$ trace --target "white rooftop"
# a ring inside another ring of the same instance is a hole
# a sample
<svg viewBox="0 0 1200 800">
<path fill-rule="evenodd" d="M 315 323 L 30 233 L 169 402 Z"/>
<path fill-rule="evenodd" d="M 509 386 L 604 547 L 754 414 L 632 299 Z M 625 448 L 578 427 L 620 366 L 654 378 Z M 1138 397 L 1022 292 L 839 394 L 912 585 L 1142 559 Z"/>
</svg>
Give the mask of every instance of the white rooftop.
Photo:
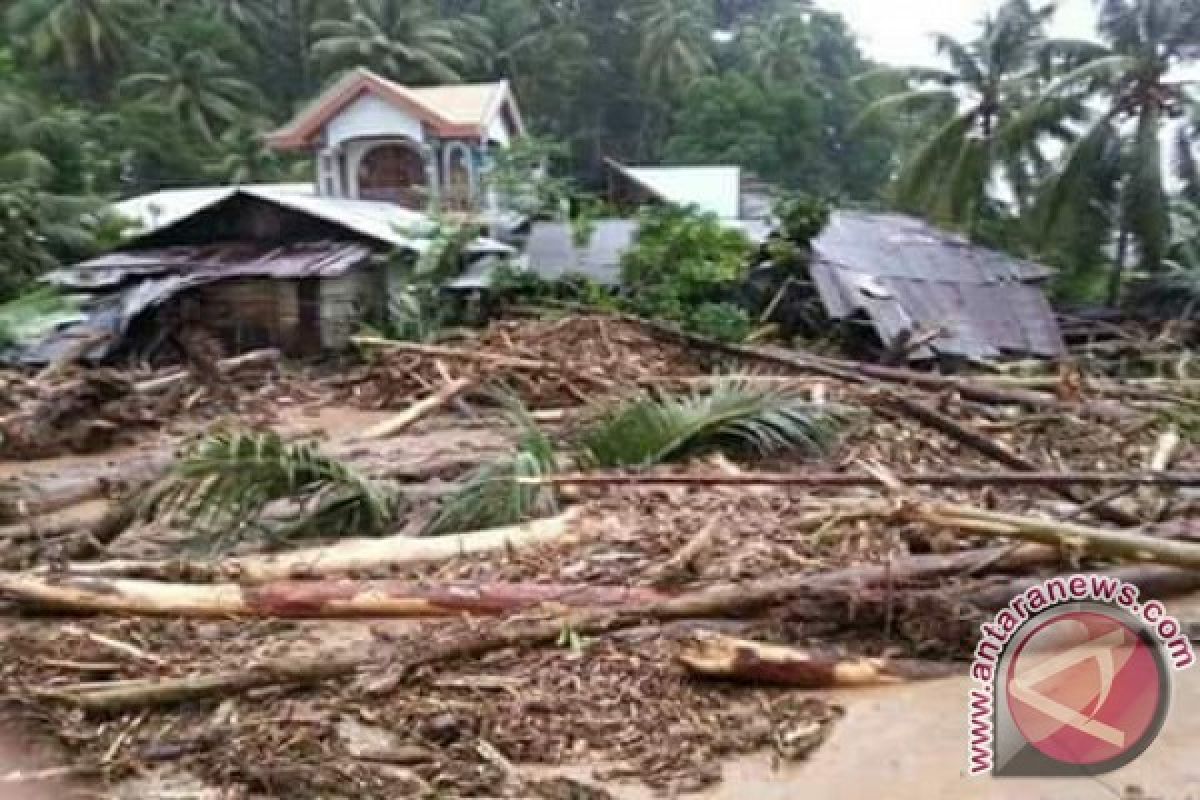
<svg viewBox="0 0 1200 800">
<path fill-rule="evenodd" d="M 633 180 L 666 201 L 681 206 L 695 205 L 705 212 L 712 213 L 724 219 L 736 219 L 740 217 L 741 176 L 739 167 L 730 166 L 633 167 L 621 165 L 615 165 Z"/>
</svg>

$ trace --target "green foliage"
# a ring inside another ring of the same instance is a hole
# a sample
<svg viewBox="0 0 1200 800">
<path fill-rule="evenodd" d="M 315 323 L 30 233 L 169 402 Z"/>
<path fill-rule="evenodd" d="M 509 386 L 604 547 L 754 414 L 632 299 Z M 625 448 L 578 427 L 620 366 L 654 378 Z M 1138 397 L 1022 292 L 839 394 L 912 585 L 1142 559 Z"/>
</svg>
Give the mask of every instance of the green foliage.
<svg viewBox="0 0 1200 800">
<path fill-rule="evenodd" d="M 802 194 L 791 194 L 781 199 L 776 205 L 774 211 L 780 222 L 779 228 L 783 237 L 796 245 L 807 248 L 829 224 L 832 213 L 831 205 L 825 200 Z"/>
<path fill-rule="evenodd" d="M 816 408 L 790 393 L 760 389 L 730 381 L 707 392 L 678 397 L 662 394 L 645 394 L 605 412 L 579 439 L 580 460 L 590 467 L 647 467 L 715 450 L 764 456 L 795 450 L 813 454 L 824 452 L 839 424 L 828 409 Z"/>
<path fill-rule="evenodd" d="M 348 465 L 321 453 L 313 443 L 289 444 L 274 432 L 225 432 L 204 438 L 178 461 L 169 477 L 143 497 L 144 514 L 166 517 L 179 516 L 192 525 L 216 535 L 221 543 L 252 531 L 266 531 L 275 539 L 307 534 L 348 536 L 383 534 L 397 515 L 396 493 L 388 486 L 370 479 Z M 268 528 L 261 519 L 270 505 L 287 500 L 297 509 Z"/>
<path fill-rule="evenodd" d="M 61 295 L 52 288 L 43 287 L 0 304 L 0 349 L 37 337 L 50 331 L 57 325 L 75 317 L 77 305 L 69 298 Z"/>
<path fill-rule="evenodd" d="M 514 211 L 531 216 L 558 216 L 573 195 L 572 182 L 554 168 L 562 164 L 566 152 L 563 145 L 546 139 L 531 136 L 515 141 L 510 147 L 492 152 L 484 178 L 485 186 L 494 190 Z"/>
<path fill-rule="evenodd" d="M 441 18 L 435 14 L 431 4 L 420 0 L 346 0 L 333 5 L 328 16 L 321 19 L 312 27 L 316 40 L 312 47 L 312 56 L 329 74 L 361 66 L 370 66 L 384 76 L 409 83 L 458 82 L 490 46 L 485 26 L 479 18 L 469 15 Z"/>
<path fill-rule="evenodd" d="M 557 469 L 558 457 L 554 443 L 538 426 L 517 396 L 507 391 L 498 391 L 496 395 L 508 419 L 520 432 L 518 444 L 511 455 L 479 468 L 467 478 L 463 487 L 445 500 L 425 531 L 426 535 L 438 536 L 517 524 L 535 515 L 551 512 L 558 507 L 553 492 L 538 484 L 522 483 L 522 479 L 535 479 L 554 474 Z"/>
<path fill-rule="evenodd" d="M 404 341 L 430 341 L 436 339 L 444 328 L 458 322 L 458 309 L 445 298 L 442 286 L 460 274 L 467 262 L 469 246 L 481 232 L 477 224 L 467 221 L 455 221 L 445 216 L 434 216 L 431 223 L 403 232 L 411 238 L 423 241 L 423 248 L 415 259 L 406 251 L 396 251 L 386 261 L 387 300 L 385 321 L 379 333 L 389 338 Z"/>
<path fill-rule="evenodd" d="M 878 100 L 863 113 L 866 120 L 894 114 L 913 115 L 923 131 L 907 156 L 893 187 L 896 206 L 974 233 L 999 201 L 991 189 L 1000 177 L 1007 182 L 1018 208 L 1029 201 L 1030 182 L 1046 159 L 1041 150 L 1045 138 L 1064 135 L 1058 118 L 1022 113 L 1037 92 L 1040 60 L 1046 40 L 1045 30 L 1054 7 L 1033 8 L 1029 0 L 1007 0 L 996 12 L 984 18 L 980 35 L 967 43 L 944 35 L 936 36 L 937 48 L 950 67 L 946 69 L 912 68 L 875 72 L 864 79 L 903 79 L 904 86 Z M 1076 114 L 1076 105 L 1061 109 Z"/>
<path fill-rule="evenodd" d="M 648 210 L 642 214 L 634 244 L 622 257 L 622 279 L 627 292 L 627 303 L 635 313 L 685 323 L 690 321 L 695 310 L 705 304 L 722 302 L 724 294 L 745 275 L 752 246 L 741 232 L 722 224 L 715 216 L 702 214 L 694 210 L 666 207 Z"/>
<path fill-rule="evenodd" d="M 722 341 L 732 343 L 743 342 L 752 332 L 752 320 L 745 310 L 732 304 L 724 303 L 703 303 L 689 313 L 685 327 L 690 331 Z"/>
<path fill-rule="evenodd" d="M 611 291 L 586 275 L 578 274 L 568 274 L 555 281 L 544 280 L 537 273 L 505 265 L 493 272 L 491 288 L 499 295 L 534 304 L 546 301 L 577 304 L 601 310 L 617 310 L 622 307 L 619 298 Z"/>
<path fill-rule="evenodd" d="M 754 388 L 735 382 L 726 382 L 707 392 L 678 397 L 663 393 L 641 395 L 612 408 L 596 410 L 595 419 L 574 437 L 571 459 L 582 468 L 647 467 L 716 451 L 739 455 L 764 456 L 797 450 L 812 455 L 824 453 L 840 427 L 842 414 L 813 406 L 788 393 Z M 557 497 L 538 480 L 554 474 L 567 459 L 535 421 L 516 396 L 503 390 L 497 396 L 508 418 L 520 433 L 513 454 L 475 470 L 457 492 L 446 499 L 425 530 L 426 535 L 444 535 L 511 525 L 557 510 Z"/>
</svg>

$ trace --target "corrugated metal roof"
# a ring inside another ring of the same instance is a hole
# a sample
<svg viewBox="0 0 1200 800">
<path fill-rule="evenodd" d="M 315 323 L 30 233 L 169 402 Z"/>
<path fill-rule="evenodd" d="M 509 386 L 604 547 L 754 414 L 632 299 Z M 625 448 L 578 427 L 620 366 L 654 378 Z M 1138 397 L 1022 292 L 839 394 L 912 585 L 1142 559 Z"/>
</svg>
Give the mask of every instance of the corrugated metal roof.
<svg viewBox="0 0 1200 800">
<path fill-rule="evenodd" d="M 1031 284 L 1054 274 L 1043 266 L 979 246 L 909 216 L 838 211 L 814 245 L 813 278 L 828 313 L 835 318 L 847 318 L 861 312 L 870 317 L 881 339 L 888 344 L 919 330 L 942 330 L 942 335 L 930 343 L 932 351 L 974 358 L 993 358 L 1012 352 L 1056 357 L 1066 350 L 1052 308 L 1042 291 Z M 918 350 L 913 357 L 929 355 Z"/>
<path fill-rule="evenodd" d="M 159 191 L 115 204 L 112 210 L 142 225 L 136 236 L 141 237 L 163 230 L 241 194 L 344 227 L 348 231 L 377 241 L 385 245 L 423 252 L 429 247 L 436 225 L 427 214 L 402 208 L 394 204 L 347 198 L 317 195 L 310 184 L 262 184 L 237 187 L 207 187 Z M 473 253 L 513 254 L 514 250 L 509 245 L 481 236 L 467 250 Z"/>
<path fill-rule="evenodd" d="M 372 251 L 365 244 L 324 241 L 301 243 L 268 249 L 244 241 L 200 246 L 182 246 L 127 252 L 113 252 L 43 276 L 46 282 L 73 289 L 98 289 L 115 287 L 131 277 L 155 277 L 167 275 L 206 276 L 218 279 L 241 277 L 297 278 L 316 277 L 338 277 L 370 258 Z"/>
<path fill-rule="evenodd" d="M 741 215 L 741 169 L 735 166 L 708 166 L 638 167 L 628 166 L 609 160 L 610 165 L 636 183 L 665 201 L 682 206 L 696 206 L 703 211 L 727 219 L 738 219 Z"/>
</svg>

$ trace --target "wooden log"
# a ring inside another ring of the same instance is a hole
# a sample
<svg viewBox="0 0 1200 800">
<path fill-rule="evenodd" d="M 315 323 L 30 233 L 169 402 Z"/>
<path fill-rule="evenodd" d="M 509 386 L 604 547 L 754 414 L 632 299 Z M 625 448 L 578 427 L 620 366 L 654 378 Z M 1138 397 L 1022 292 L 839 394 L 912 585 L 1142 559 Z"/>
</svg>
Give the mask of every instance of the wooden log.
<svg viewBox="0 0 1200 800">
<path fill-rule="evenodd" d="M 920 679 L 943 677 L 953 673 L 953 667 L 941 664 L 924 664 L 878 658 L 848 658 L 830 654 L 734 638 L 721 634 L 701 632 L 683 645 L 677 657 L 692 675 L 762 685 L 807 689 L 853 688 L 894 684 Z"/>
<path fill-rule="evenodd" d="M 1139 587 L 1141 599 L 1166 599 L 1190 594 L 1200 590 L 1200 571 L 1159 566 L 1132 566 L 1103 570 L 1099 574 Z M 1046 576 L 1034 577 L 1021 576 L 999 584 L 970 592 L 964 599 L 983 610 L 997 611 L 1027 590 L 1041 584 L 1046 580 Z"/>
<path fill-rule="evenodd" d="M 1054 549 L 1037 547 L 1014 549 L 1004 547 L 946 555 L 914 556 L 883 565 L 860 566 L 817 575 L 795 575 L 746 584 L 731 584 L 660 601 L 617 608 L 592 609 L 530 620 L 517 619 L 442 642 L 432 642 L 395 660 L 392 646 L 385 653 L 366 651 L 354 654 L 331 652 L 304 659 L 285 659 L 207 675 L 123 682 L 77 689 L 62 687 L 39 690 L 37 694 L 94 712 L 115 712 L 216 698 L 275 685 L 305 684 L 353 675 L 368 667 L 389 664 L 389 675 L 371 685 L 374 692 L 391 692 L 411 669 L 463 658 L 476 657 L 505 648 L 552 643 L 561 637 L 564 626 L 582 634 L 596 634 L 635 627 L 652 620 L 669 621 L 738 614 L 765 604 L 786 602 L 801 592 L 856 592 L 865 587 L 988 569 L 1015 568 L 1056 562 L 1059 554 Z"/>
<path fill-rule="evenodd" d="M 567 486 L 644 486 L 651 487 L 674 486 L 770 486 L 808 488 L 887 488 L 879 476 L 867 474 L 815 472 L 781 473 L 719 473 L 657 474 L 598 472 L 524 478 L 521 482 L 540 485 Z M 1032 487 L 1053 488 L 1078 486 L 1095 488 L 1146 487 L 1200 487 L 1200 472 L 1187 471 L 1159 472 L 1028 472 L 1021 471 L 948 473 L 891 473 L 903 485 L 942 488 Z"/>
<path fill-rule="evenodd" d="M 353 441 L 360 441 L 391 438 L 405 431 L 421 420 L 445 406 L 460 396 L 474 385 L 474 381 L 464 378 L 451 381 L 432 395 L 417 402 L 403 412 L 370 428 Z"/>
<path fill-rule="evenodd" d="M 117 681 L 103 686 L 92 686 L 86 689 L 63 687 L 34 689 L 35 695 L 65 703 L 93 713 L 115 713 L 129 710 L 172 706 L 216 697 L 220 698 L 269 686 L 304 685 L 352 674 L 370 662 L 364 655 L 355 653 L 326 652 L 312 658 L 286 658 L 263 662 L 241 669 L 177 678 Z"/>
<path fill-rule="evenodd" d="M 405 581 L 336 581 L 282 582 L 250 587 L 228 584 L 203 585 L 66 575 L 33 576 L 0 574 L 0 593 L 25 607 L 69 612 L 181 618 L 271 618 L 289 619 L 430 618 L 465 615 L 497 616 L 544 608 L 557 609 L 622 606 L 657 601 L 663 597 L 651 590 L 608 587 L 529 584 L 452 584 L 432 587 Z"/>
<path fill-rule="evenodd" d="M 167 561 L 148 562 L 116 561 L 72 565 L 66 572 L 76 575 L 135 575 L 180 576 L 194 580 L 225 580 L 247 585 L 294 579 L 324 577 L 350 572 L 389 568 L 449 560 L 459 557 L 503 550 L 519 550 L 568 539 L 579 516 L 578 510 L 571 509 L 558 516 L 509 527 L 435 538 L 419 538 L 403 535 L 373 539 L 349 539 L 332 545 L 275 554 L 238 557 L 215 563 Z"/>
<path fill-rule="evenodd" d="M 687 344 L 735 356 L 747 360 L 778 365 L 861 384 L 880 382 L 917 387 L 929 391 L 953 390 L 965 398 L 990 405 L 1019 406 L 1031 409 L 1073 412 L 1090 417 L 1112 421 L 1125 421 L 1138 416 L 1138 412 L 1119 404 L 1108 402 L 1067 403 L 1061 400 L 1052 393 L 995 387 L 959 377 L 920 372 L 908 369 L 826 358 L 781 348 L 731 344 L 685 331 L 663 323 L 618 313 L 618 317 Z"/>
</svg>

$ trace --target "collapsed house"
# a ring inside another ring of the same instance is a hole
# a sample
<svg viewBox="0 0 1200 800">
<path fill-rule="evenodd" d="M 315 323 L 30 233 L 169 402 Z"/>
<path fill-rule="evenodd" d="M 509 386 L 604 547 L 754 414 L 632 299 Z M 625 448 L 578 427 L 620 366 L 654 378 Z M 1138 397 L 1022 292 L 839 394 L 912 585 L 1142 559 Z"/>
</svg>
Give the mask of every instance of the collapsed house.
<svg viewBox="0 0 1200 800">
<path fill-rule="evenodd" d="M 1053 273 L 1049 268 L 971 243 L 916 218 L 899 214 L 839 211 L 813 244 L 809 283 L 829 319 L 868 324 L 884 347 L 914 361 L 939 357 L 983 359 L 1026 355 L 1056 358 L 1066 350 L 1057 320 L 1041 286 Z M 525 254 L 529 270 L 550 281 L 575 272 L 614 289 L 620 288 L 621 257 L 632 245 L 638 228 L 635 220 L 599 220 L 589 242 L 575 242 L 569 224 L 534 223 Z M 770 224 L 760 219 L 725 219 L 721 221 L 744 231 L 753 243 L 767 240 Z M 676 204 L 701 205 L 676 196 Z"/>
<path fill-rule="evenodd" d="M 303 185 L 164 191 L 119 204 L 116 210 L 144 225 L 141 233 L 117 251 L 47 274 L 45 281 L 83 299 L 80 318 L 25 351 L 21 359 L 29 363 L 51 362 L 66 355 L 93 360 L 131 353 L 152 357 L 181 329 L 212 334 L 226 353 L 271 346 L 298 357 L 343 348 L 362 324 L 383 319 L 389 289 L 404 276 L 394 271 L 430 247 L 431 219 L 388 203 L 319 196 Z M 468 247 L 468 258 L 511 253 L 511 247 L 482 237 Z"/>
</svg>

